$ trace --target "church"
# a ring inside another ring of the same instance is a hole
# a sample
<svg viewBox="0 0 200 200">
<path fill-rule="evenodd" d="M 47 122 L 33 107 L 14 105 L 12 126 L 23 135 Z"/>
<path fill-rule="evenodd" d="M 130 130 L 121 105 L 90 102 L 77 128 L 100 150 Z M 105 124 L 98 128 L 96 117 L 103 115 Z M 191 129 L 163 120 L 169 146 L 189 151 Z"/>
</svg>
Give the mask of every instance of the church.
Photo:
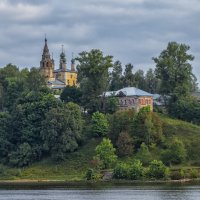
<svg viewBox="0 0 200 200">
<path fill-rule="evenodd" d="M 48 86 L 52 89 L 57 90 L 61 90 L 63 89 L 67 86 L 77 86 L 77 72 L 75 68 L 75 60 L 73 57 L 71 61 L 71 66 L 69 70 L 67 67 L 66 56 L 62 47 L 62 51 L 60 55 L 60 61 L 59 68 L 57 69 L 55 69 L 54 59 L 51 56 L 49 52 L 46 36 L 45 38 L 45 42 L 43 50 L 42 58 L 40 62 L 40 72 L 44 77 L 46 81 Z"/>
</svg>

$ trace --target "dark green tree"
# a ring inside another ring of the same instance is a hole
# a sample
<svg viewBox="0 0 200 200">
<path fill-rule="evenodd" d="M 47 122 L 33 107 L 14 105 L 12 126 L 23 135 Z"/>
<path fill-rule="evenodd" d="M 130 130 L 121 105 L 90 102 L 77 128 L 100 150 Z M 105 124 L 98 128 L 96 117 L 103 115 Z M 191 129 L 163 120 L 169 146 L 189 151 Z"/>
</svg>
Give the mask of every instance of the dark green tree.
<svg viewBox="0 0 200 200">
<path fill-rule="evenodd" d="M 133 141 L 129 134 L 126 132 L 121 132 L 119 135 L 116 145 L 117 145 L 117 151 L 118 155 L 122 157 L 125 156 L 129 156 L 133 154 L 133 149 L 134 151 L 133 145 Z"/>
<path fill-rule="evenodd" d="M 158 93 L 159 93 L 159 87 L 160 83 L 159 79 L 157 79 L 154 71 L 152 71 L 154 70 L 150 68 L 147 72 L 145 76 L 146 87 L 146 91 L 153 94 Z"/>
<path fill-rule="evenodd" d="M 123 87 L 130 87 L 135 86 L 134 79 L 133 69 L 133 65 L 130 63 L 125 66 L 125 70 L 123 78 Z"/>
<path fill-rule="evenodd" d="M 67 103 L 69 102 L 73 102 L 80 105 L 81 101 L 82 94 L 80 90 L 81 89 L 73 86 L 66 86 L 62 92 L 60 96 L 61 100 Z"/>
<path fill-rule="evenodd" d="M 100 104 L 101 101 L 100 96 L 103 92 L 108 90 L 109 78 L 109 76 L 108 69 L 112 67 L 112 56 L 104 56 L 102 52 L 100 50 L 94 49 L 89 52 L 84 52 L 80 53 L 78 58 L 77 56 L 76 60 L 80 63 L 77 65 L 78 75 L 78 81 L 80 85 L 80 89 L 83 95 L 82 96 L 82 104 L 85 109 L 89 112 L 94 112 L 100 110 L 101 105 Z"/>
<path fill-rule="evenodd" d="M 138 88 L 142 90 L 146 90 L 146 86 L 145 82 L 144 71 L 143 70 L 139 70 L 135 72 L 134 77 L 134 85 L 133 86 Z"/>
<path fill-rule="evenodd" d="M 111 77 L 110 88 L 111 91 L 115 91 L 121 89 L 123 86 L 123 82 L 122 78 L 123 80 L 122 73 L 122 65 L 120 61 L 116 61 L 113 65 L 113 69 L 111 73 Z"/>
<path fill-rule="evenodd" d="M 169 42 L 167 48 L 161 52 L 161 53 L 158 58 L 153 58 L 153 59 L 156 64 L 156 70 L 155 70 L 157 77 L 161 80 L 161 84 L 160 91 L 162 94 L 169 95 L 175 95 L 176 98 L 187 95 L 193 89 L 194 81 L 194 75 L 192 72 L 192 67 L 190 63 L 190 61 L 194 61 L 194 56 L 193 56 L 187 52 L 190 50 L 190 47 L 184 44 L 179 44 L 175 42 Z"/>
</svg>

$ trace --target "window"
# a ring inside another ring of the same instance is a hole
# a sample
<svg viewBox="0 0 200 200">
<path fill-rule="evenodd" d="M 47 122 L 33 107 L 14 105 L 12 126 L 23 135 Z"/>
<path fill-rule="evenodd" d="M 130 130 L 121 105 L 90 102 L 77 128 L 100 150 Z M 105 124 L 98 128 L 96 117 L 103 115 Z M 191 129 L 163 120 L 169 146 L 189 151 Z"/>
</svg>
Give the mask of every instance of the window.
<svg viewBox="0 0 200 200">
<path fill-rule="evenodd" d="M 73 79 L 73 84 L 75 87 L 75 81 Z"/>
<path fill-rule="evenodd" d="M 71 81 L 67 80 L 68 85 L 71 83 L 69 82 Z"/>
<path fill-rule="evenodd" d="M 71 75 L 71 80 L 73 77 L 73 75 Z"/>
<path fill-rule="evenodd" d="M 124 99 L 125 105 L 127 105 L 126 99 L 125 101 Z"/>
</svg>

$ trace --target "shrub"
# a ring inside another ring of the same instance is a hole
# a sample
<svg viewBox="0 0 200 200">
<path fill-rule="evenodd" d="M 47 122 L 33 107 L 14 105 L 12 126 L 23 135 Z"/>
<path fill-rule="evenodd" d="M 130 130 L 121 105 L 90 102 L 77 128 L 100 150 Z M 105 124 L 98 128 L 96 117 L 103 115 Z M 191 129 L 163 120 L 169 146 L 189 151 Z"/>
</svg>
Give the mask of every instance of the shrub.
<svg viewBox="0 0 200 200">
<path fill-rule="evenodd" d="M 99 171 L 95 170 L 96 169 L 89 168 L 86 172 L 85 176 L 87 180 L 99 180 L 101 177 L 101 173 L 100 175 Z"/>
<path fill-rule="evenodd" d="M 170 176 L 171 179 L 174 180 L 179 180 L 185 178 L 185 171 L 182 169 L 181 169 L 177 171 L 171 171 Z"/>
<path fill-rule="evenodd" d="M 168 149 L 164 150 L 161 155 L 161 159 L 165 164 L 169 164 L 168 165 L 172 163 L 177 164 L 179 164 L 183 162 L 186 158 L 186 151 L 185 147 L 183 143 L 180 139 L 176 138 L 173 138 L 170 144 L 169 146 L 168 144 Z"/>
<path fill-rule="evenodd" d="M 120 163 L 119 165 L 118 163 L 114 169 L 113 173 L 113 177 L 117 179 L 127 179 L 129 175 L 129 167 L 128 165 L 124 163 Z"/>
<path fill-rule="evenodd" d="M 144 165 L 148 165 L 152 159 L 151 153 L 150 153 L 148 148 L 146 144 L 144 143 L 142 143 L 139 150 L 138 151 L 137 155 L 136 153 L 136 158 L 140 160 Z"/>
<path fill-rule="evenodd" d="M 94 112 L 96 113 L 93 113 L 92 118 L 92 133 L 96 136 L 106 136 L 109 130 L 109 125 L 108 121 L 106 117 L 103 113 L 98 112 Z"/>
<path fill-rule="evenodd" d="M 135 160 L 134 162 L 130 167 L 129 178 L 133 180 L 138 180 L 142 178 L 144 174 L 144 169 L 140 160 Z"/>
<path fill-rule="evenodd" d="M 113 146 L 111 142 L 112 141 L 106 138 L 104 138 L 102 142 L 97 146 L 95 150 L 96 152 L 96 156 L 93 158 L 99 160 L 102 164 L 101 168 L 103 169 L 107 169 L 113 166 L 117 160 L 117 158 L 116 153 L 115 155 L 116 150 Z"/>
<path fill-rule="evenodd" d="M 190 177 L 193 179 L 198 178 L 198 170 L 194 169 L 193 168 L 190 172 Z"/>
<path fill-rule="evenodd" d="M 169 174 L 169 169 L 164 165 L 162 161 L 154 160 L 150 163 L 147 173 L 147 175 L 149 178 L 162 179 L 167 178 Z"/>
</svg>

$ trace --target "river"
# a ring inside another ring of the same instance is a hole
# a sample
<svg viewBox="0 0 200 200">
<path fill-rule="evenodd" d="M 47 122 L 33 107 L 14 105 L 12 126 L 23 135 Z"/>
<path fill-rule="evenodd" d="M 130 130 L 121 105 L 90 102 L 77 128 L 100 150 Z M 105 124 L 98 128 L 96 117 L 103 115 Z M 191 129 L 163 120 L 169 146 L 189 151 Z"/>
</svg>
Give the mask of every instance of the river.
<svg viewBox="0 0 200 200">
<path fill-rule="evenodd" d="M 200 200 L 200 185 L 186 186 L 162 186 L 156 185 L 158 186 L 123 186 L 103 188 L 92 188 L 94 189 L 86 188 L 75 189 L 69 188 L 63 188 L 33 189 L 35 190 L 29 189 L 0 189 L 0 200 Z"/>
</svg>

